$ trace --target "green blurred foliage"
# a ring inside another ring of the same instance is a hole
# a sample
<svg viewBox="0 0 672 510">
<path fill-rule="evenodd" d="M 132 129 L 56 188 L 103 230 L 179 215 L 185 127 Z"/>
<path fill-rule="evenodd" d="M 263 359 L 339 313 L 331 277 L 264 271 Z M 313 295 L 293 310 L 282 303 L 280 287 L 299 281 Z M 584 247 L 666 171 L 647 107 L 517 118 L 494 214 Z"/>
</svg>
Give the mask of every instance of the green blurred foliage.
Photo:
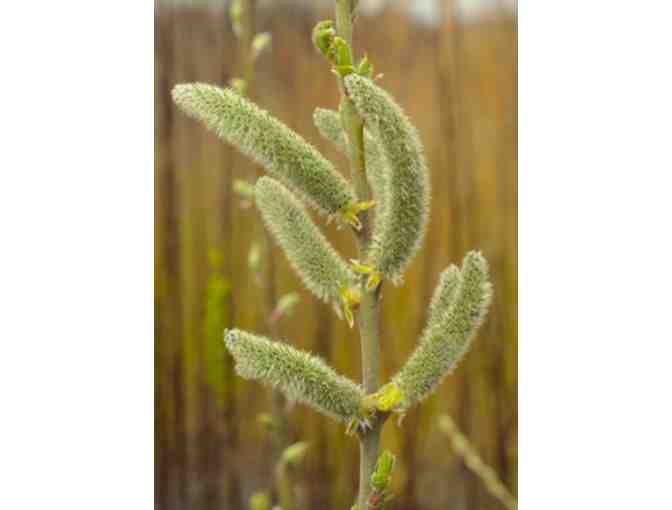
<svg viewBox="0 0 672 510">
<path fill-rule="evenodd" d="M 209 253 L 210 271 L 206 290 L 204 328 L 205 345 L 204 356 L 206 379 L 212 388 L 218 404 L 223 407 L 228 400 L 232 398 L 231 386 L 227 383 L 231 376 L 231 366 L 223 342 L 223 331 L 229 325 L 230 315 L 228 298 L 231 291 L 230 285 L 226 280 L 223 273 L 224 254 L 219 250 L 212 248 Z"/>
</svg>

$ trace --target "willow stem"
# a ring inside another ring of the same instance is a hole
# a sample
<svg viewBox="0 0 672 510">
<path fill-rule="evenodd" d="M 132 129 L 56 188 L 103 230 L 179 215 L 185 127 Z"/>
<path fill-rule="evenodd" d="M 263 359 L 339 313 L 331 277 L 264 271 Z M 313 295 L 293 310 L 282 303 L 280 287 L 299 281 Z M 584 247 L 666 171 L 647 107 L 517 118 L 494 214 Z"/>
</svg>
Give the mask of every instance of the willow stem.
<svg viewBox="0 0 672 510">
<path fill-rule="evenodd" d="M 362 282 L 362 299 L 357 316 L 357 321 L 360 332 L 361 350 L 362 378 L 365 393 L 369 394 L 377 391 L 380 385 L 379 299 L 379 290 L 369 293 Z M 339 78 L 339 88 L 341 95 L 341 121 L 348 140 L 348 153 L 351 169 L 352 182 L 359 201 L 369 201 L 372 195 L 366 177 L 366 170 L 364 152 L 363 121 L 356 111 L 346 92 L 342 78 Z M 371 429 L 360 435 L 360 468 L 358 506 L 359 510 L 366 510 L 371 487 L 370 482 L 377 461 L 380 442 L 380 436 L 384 420 L 375 420 Z M 344 39 L 352 49 L 353 45 L 353 0 L 336 0 L 336 28 L 338 35 Z M 362 259 L 371 240 L 371 233 L 368 212 L 361 213 L 362 228 L 357 237 L 359 255 Z"/>
</svg>

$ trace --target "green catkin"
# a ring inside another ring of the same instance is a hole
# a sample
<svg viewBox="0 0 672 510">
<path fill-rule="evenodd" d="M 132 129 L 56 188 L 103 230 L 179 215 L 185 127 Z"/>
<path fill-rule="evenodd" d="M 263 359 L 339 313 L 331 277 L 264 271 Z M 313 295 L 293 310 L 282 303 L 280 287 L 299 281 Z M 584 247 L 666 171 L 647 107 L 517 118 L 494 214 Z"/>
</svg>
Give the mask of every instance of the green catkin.
<svg viewBox="0 0 672 510">
<path fill-rule="evenodd" d="M 281 391 L 290 399 L 304 403 L 322 413 L 344 423 L 358 417 L 363 392 L 360 386 L 338 374 L 319 358 L 309 353 L 294 348 L 283 342 L 275 342 L 263 337 L 236 329 L 227 329 L 225 333 L 224 340 L 227 348 L 235 359 L 237 372 L 242 378 L 255 380 Z"/>
<path fill-rule="evenodd" d="M 449 295 L 449 289 L 455 279 L 443 276 L 440 286 L 444 287 L 442 291 L 435 292 L 433 301 L 435 306 L 428 325 L 422 335 L 418 346 L 402 369 L 393 379 L 391 383 L 401 390 L 402 400 L 400 407 L 402 411 L 426 398 L 456 366 L 467 351 L 478 328 L 485 318 L 492 297 L 492 287 L 489 281 L 487 262 L 480 253 L 472 251 L 465 256 L 458 285 L 452 300 Z M 453 301 L 445 310 L 442 305 L 447 301 Z M 454 272 L 449 268 L 449 276 Z"/>
<path fill-rule="evenodd" d="M 367 178 L 372 190 L 376 205 L 374 211 L 376 223 L 384 217 L 385 195 L 385 183 L 388 178 L 388 172 L 385 165 L 385 160 L 378 144 L 366 129 L 364 139 L 366 170 Z M 322 137 L 331 142 L 342 152 L 347 153 L 347 139 L 342 127 L 339 113 L 333 110 L 316 108 L 313 115 L 314 123 Z"/>
<path fill-rule="evenodd" d="M 415 128 L 391 96 L 367 78 L 351 73 L 344 80 L 347 91 L 359 113 L 381 148 L 389 173 L 388 188 L 385 193 L 384 218 L 379 228 L 374 229 L 373 240 L 367 262 L 395 284 L 401 284 L 403 273 L 420 247 L 425 234 L 429 215 L 430 187 L 429 177 L 422 146 Z"/>
<path fill-rule="evenodd" d="M 288 260 L 307 288 L 313 292 L 318 298 L 336 305 L 340 304 L 343 289 L 353 285 L 355 277 L 349 266 L 333 248 L 314 223 L 301 203 L 280 183 L 269 177 L 262 177 L 257 182 L 255 188 L 256 203 L 266 226 L 285 252 Z"/>
<path fill-rule="evenodd" d="M 257 161 L 272 175 L 290 187 L 312 206 L 322 213 L 332 215 L 353 206 L 356 202 L 354 192 L 341 174 L 311 145 L 284 124 L 234 91 L 206 84 L 197 83 L 176 85 L 172 92 L 173 100 L 184 112 L 202 122 L 221 139 L 235 146 L 243 153 Z"/>
</svg>

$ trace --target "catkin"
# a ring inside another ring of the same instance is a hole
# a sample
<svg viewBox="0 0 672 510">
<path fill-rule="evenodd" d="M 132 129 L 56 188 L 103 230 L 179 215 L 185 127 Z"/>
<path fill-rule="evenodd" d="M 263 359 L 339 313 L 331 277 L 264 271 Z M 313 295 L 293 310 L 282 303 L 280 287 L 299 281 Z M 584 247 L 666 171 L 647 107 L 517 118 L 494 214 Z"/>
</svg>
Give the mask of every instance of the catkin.
<svg viewBox="0 0 672 510">
<path fill-rule="evenodd" d="M 269 177 L 262 177 L 257 182 L 255 189 L 256 204 L 260 211 L 265 224 L 277 242 L 285 252 L 288 260 L 307 288 L 323 301 L 339 304 L 341 300 L 341 291 L 354 283 L 355 277 L 349 266 L 333 248 L 314 223 L 301 203 L 280 183 Z"/>
<path fill-rule="evenodd" d="M 344 423 L 348 422 L 359 415 L 361 401 L 363 394 L 362 388 L 350 380 L 338 374 L 319 358 L 306 352 L 294 348 L 283 342 L 277 342 L 237 329 L 230 329 L 225 331 L 224 343 L 235 359 L 237 372 L 241 377 L 258 381 L 283 392 L 287 398 L 304 403 L 322 413 Z"/>
<path fill-rule="evenodd" d="M 374 230 L 372 247 L 367 259 L 372 266 L 395 284 L 402 282 L 403 273 L 420 247 L 425 234 L 429 215 L 430 183 L 422 146 L 415 128 L 391 96 L 372 81 L 356 74 L 350 74 L 344 80 L 347 91 L 358 112 L 363 118 L 379 145 L 389 170 L 383 209 L 385 213 L 379 227 Z"/>
<path fill-rule="evenodd" d="M 440 285 L 444 288 L 435 293 L 434 306 L 428 326 L 423 333 L 417 347 L 405 365 L 392 381 L 401 391 L 403 402 L 400 407 L 406 409 L 426 398 L 456 366 L 467 351 L 476 332 L 486 316 L 492 294 L 492 287 L 489 281 L 487 262 L 479 252 L 470 252 L 465 256 L 454 297 L 450 300 L 449 289 L 454 281 L 453 277 L 443 277 Z M 448 309 L 443 308 L 444 303 L 450 302 Z M 452 275 L 453 271 L 449 269 L 447 275 Z"/>
<path fill-rule="evenodd" d="M 197 83 L 176 85 L 172 93 L 175 103 L 189 115 L 201 121 L 219 137 L 259 163 L 272 175 L 290 187 L 312 206 L 323 214 L 332 215 L 355 204 L 355 195 L 345 178 L 310 144 L 284 124 L 234 91 L 205 84 Z"/>
</svg>

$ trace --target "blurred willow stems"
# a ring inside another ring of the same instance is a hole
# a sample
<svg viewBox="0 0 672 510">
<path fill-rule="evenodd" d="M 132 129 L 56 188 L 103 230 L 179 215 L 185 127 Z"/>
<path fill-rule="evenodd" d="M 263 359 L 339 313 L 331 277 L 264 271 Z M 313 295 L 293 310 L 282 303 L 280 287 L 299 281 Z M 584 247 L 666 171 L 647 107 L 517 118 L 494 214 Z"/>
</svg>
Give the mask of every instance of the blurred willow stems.
<svg viewBox="0 0 672 510">
<path fill-rule="evenodd" d="M 455 451 L 463 460 L 465 464 L 480 480 L 484 485 L 488 492 L 499 501 L 508 510 L 517 510 L 517 501 L 509 490 L 499 478 L 493 468 L 485 463 L 478 454 L 475 448 L 465 435 L 461 432 L 453 420 L 446 414 L 440 416 L 439 427 L 442 432 L 448 436 Z"/>
<path fill-rule="evenodd" d="M 233 0 L 231 7 L 231 16 L 234 29 L 239 40 L 239 73 L 243 80 L 239 92 L 253 101 L 257 101 L 255 71 L 255 62 L 263 47 L 257 47 L 257 42 L 268 34 L 256 34 L 256 16 L 257 0 Z M 262 297 L 262 327 L 272 338 L 278 338 L 278 321 L 273 318 L 278 300 L 275 283 L 275 265 L 273 254 L 271 235 L 263 226 L 262 219 L 258 216 L 255 226 L 255 234 L 259 248 L 259 276 L 256 280 L 261 289 Z M 272 431 L 273 443 L 273 457 L 279 466 L 283 452 L 290 442 L 286 398 L 279 392 L 272 392 L 272 426 L 268 429 Z M 279 477 L 285 471 L 275 467 L 275 487 L 287 485 L 286 476 Z M 263 175 L 263 171 L 259 170 L 258 175 Z M 292 508 L 282 509 L 293 510 Z"/>
</svg>

